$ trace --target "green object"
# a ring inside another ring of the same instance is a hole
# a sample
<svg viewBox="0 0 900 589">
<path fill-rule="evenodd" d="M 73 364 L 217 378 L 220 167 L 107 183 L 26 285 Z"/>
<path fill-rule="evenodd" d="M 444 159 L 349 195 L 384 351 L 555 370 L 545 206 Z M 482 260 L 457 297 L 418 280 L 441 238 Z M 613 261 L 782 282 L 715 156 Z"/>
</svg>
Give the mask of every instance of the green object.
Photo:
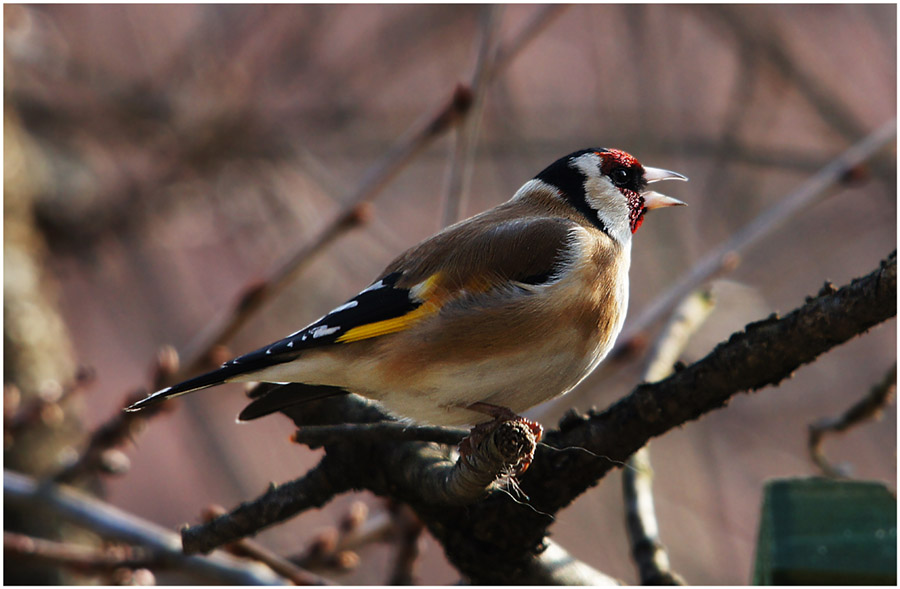
<svg viewBox="0 0 900 589">
<path fill-rule="evenodd" d="M 896 585 L 897 557 L 896 496 L 881 483 L 808 478 L 772 480 L 765 485 L 753 583 L 759 585 Z"/>
</svg>

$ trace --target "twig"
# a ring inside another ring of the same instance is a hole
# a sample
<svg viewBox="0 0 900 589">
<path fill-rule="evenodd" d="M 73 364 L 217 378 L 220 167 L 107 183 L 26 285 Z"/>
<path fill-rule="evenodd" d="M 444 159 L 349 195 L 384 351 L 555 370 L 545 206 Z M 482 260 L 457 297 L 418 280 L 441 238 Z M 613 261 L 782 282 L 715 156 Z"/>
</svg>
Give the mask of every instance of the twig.
<svg viewBox="0 0 900 589">
<path fill-rule="evenodd" d="M 626 528 L 630 542 L 632 557 L 638 567 L 641 585 L 683 585 L 685 580 L 672 571 L 666 550 L 660 539 L 654 504 L 652 486 L 653 472 L 650 459 L 649 445 L 642 448 L 629 458 L 622 479 L 626 510 Z M 670 321 L 659 337 L 644 373 L 643 381 L 656 383 L 670 375 L 674 364 L 681 354 L 689 339 L 706 320 L 714 308 L 714 303 L 709 292 L 694 292 L 679 305 Z"/>
<path fill-rule="evenodd" d="M 391 571 L 390 577 L 387 584 L 393 586 L 414 584 L 414 574 L 415 564 L 419 554 L 419 542 L 424 530 L 424 524 L 406 504 L 394 504 L 391 508 L 394 532 L 397 545 L 397 549 Z"/>
<path fill-rule="evenodd" d="M 313 256 L 346 231 L 361 224 L 368 215 L 365 203 L 375 198 L 414 156 L 420 153 L 445 132 L 457 124 L 466 114 L 471 104 L 471 92 L 465 86 L 458 86 L 447 103 L 433 115 L 398 140 L 394 147 L 374 166 L 365 173 L 356 190 L 346 201 L 343 210 L 309 244 L 305 244 L 276 267 L 272 274 L 259 284 L 248 287 L 235 306 L 222 322 L 215 324 L 194 343 L 188 347 L 186 369 L 176 376 L 180 378 L 196 373 L 208 364 L 208 353 L 227 341 L 245 324 L 247 320 L 275 295 L 282 291 L 305 266 Z"/>
<path fill-rule="evenodd" d="M 821 446 L 825 434 L 843 432 L 865 420 L 876 417 L 889 401 L 896 391 L 897 369 L 896 361 L 891 368 L 885 375 L 881 382 L 872 387 L 868 394 L 838 417 L 824 418 L 809 426 L 808 449 L 812 460 L 822 471 L 825 476 L 836 478 L 847 478 L 849 475 L 846 468 L 835 466 L 828 460 Z"/>
<path fill-rule="evenodd" d="M 302 568 L 285 558 L 275 553 L 259 543 L 249 539 L 245 538 L 224 546 L 224 549 L 233 554 L 254 559 L 266 565 L 276 573 L 284 577 L 297 585 L 305 586 L 314 585 L 331 585 L 335 584 L 326 579 Z M 223 507 L 216 505 L 211 505 L 204 511 L 203 520 L 208 522 L 227 513 Z"/>
<path fill-rule="evenodd" d="M 313 449 L 336 443 L 370 443 L 374 441 L 418 441 L 454 445 L 459 444 L 469 432 L 463 429 L 432 426 L 419 426 L 390 421 L 373 423 L 329 425 L 330 426 L 304 426 L 296 431 L 292 438 L 294 442 L 307 445 Z"/>
<path fill-rule="evenodd" d="M 39 564 L 68 568 L 87 573 L 123 568 L 158 568 L 160 561 L 142 550 L 124 546 L 117 546 L 98 548 L 91 546 L 47 540 L 7 531 L 4 531 L 4 557 L 28 561 Z"/>
<path fill-rule="evenodd" d="M 49 416 L 61 410 L 58 408 L 69 398 L 82 392 L 94 382 L 95 374 L 93 370 L 82 366 L 77 372 L 72 382 L 61 388 L 57 384 L 46 390 L 38 391 L 37 395 L 29 397 L 24 404 L 21 404 L 21 392 L 11 384 L 4 386 L 4 434 L 13 438 L 25 429 L 32 427 L 39 421 L 49 422 L 55 419 Z"/>
<path fill-rule="evenodd" d="M 4 470 L 4 501 L 7 509 L 27 509 L 36 512 L 50 512 L 61 518 L 88 529 L 106 539 L 132 544 L 151 550 L 163 565 L 182 570 L 198 583 L 217 584 L 283 584 L 284 580 L 260 564 L 248 564 L 226 554 L 218 553 L 207 556 L 186 556 L 182 553 L 178 536 L 161 527 L 106 503 L 69 488 L 48 483 L 40 484 L 25 475 Z"/>
<path fill-rule="evenodd" d="M 538 8 L 532 16 L 513 39 L 500 45 L 494 60 L 494 68 L 497 74 L 506 69 L 525 47 L 536 37 L 554 22 L 569 6 L 561 4 L 552 4 Z"/>
<path fill-rule="evenodd" d="M 740 45 L 765 57 L 768 63 L 778 71 L 784 79 L 789 81 L 819 114 L 822 120 L 829 124 L 849 141 L 856 140 L 864 131 L 864 127 L 851 110 L 839 100 L 838 96 L 824 85 L 809 72 L 800 67 L 797 60 L 786 50 L 785 45 L 773 32 L 775 27 L 757 26 L 753 19 L 747 18 L 746 10 L 735 11 L 734 7 L 722 6 L 707 6 L 702 9 L 703 13 L 712 14 L 718 17 L 719 22 L 725 24 L 731 34 L 727 36 L 737 41 Z"/>
<path fill-rule="evenodd" d="M 272 485 L 267 493 L 253 501 L 245 503 L 228 513 L 203 524 L 183 528 L 181 532 L 184 554 L 208 553 L 215 548 L 254 534 L 268 526 L 287 519 L 307 509 L 323 505 L 339 493 L 349 490 L 349 483 L 339 475 L 342 467 L 327 455 L 318 465 L 304 476 L 294 481 L 278 486 Z"/>
<path fill-rule="evenodd" d="M 128 465 L 127 458 L 124 454 L 113 452 L 114 448 L 134 438 L 141 430 L 149 418 L 173 408 L 162 403 L 141 412 L 116 412 L 112 418 L 98 427 L 92 434 L 85 448 L 73 463 L 65 467 L 50 479 L 56 483 L 73 483 L 99 470 L 118 474 L 127 470 Z M 179 363 L 177 353 L 169 346 L 163 346 L 158 353 L 152 382 L 154 386 L 159 387 L 168 380 L 177 372 Z M 129 404 L 146 397 L 145 391 L 139 390 L 130 395 L 125 402 Z"/>
<path fill-rule="evenodd" d="M 499 24 L 498 13 L 501 9 L 495 5 L 482 6 L 480 40 L 475 68 L 470 85 L 472 96 L 472 103 L 465 121 L 457 127 L 455 144 L 451 157 L 441 225 L 446 226 L 458 221 L 466 203 L 471 177 L 474 153 L 480 129 L 485 98 L 493 70 L 493 65 L 498 51 L 496 41 Z"/>
<path fill-rule="evenodd" d="M 365 503 L 358 501 L 353 503 L 341 519 L 338 525 L 329 527 L 317 535 L 307 548 L 297 555 L 291 557 L 290 561 L 309 569 L 320 569 L 325 568 L 343 571 L 351 569 L 359 564 L 359 556 L 354 551 L 359 547 L 370 543 L 388 539 L 393 530 L 392 521 L 386 512 L 381 512 L 372 517 L 368 517 L 368 508 Z"/>
<path fill-rule="evenodd" d="M 896 137 L 896 120 L 891 120 L 844 152 L 812 176 L 794 191 L 787 195 L 746 225 L 729 240 L 706 255 L 681 279 L 642 311 L 636 319 L 628 324 L 626 329 L 618 339 L 617 348 L 626 346 L 629 341 L 665 315 L 677 302 L 683 299 L 693 290 L 711 278 L 734 267 L 742 253 L 766 237 L 788 220 L 802 212 L 806 212 L 818 200 L 824 197 L 826 189 L 839 182 L 854 168 L 874 155 Z"/>
</svg>

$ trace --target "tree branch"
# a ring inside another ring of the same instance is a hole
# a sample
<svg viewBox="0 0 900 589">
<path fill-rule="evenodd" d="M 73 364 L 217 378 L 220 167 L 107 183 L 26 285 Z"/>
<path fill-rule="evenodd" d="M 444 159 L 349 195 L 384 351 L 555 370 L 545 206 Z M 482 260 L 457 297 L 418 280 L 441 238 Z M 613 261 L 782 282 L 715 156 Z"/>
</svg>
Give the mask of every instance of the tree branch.
<svg viewBox="0 0 900 589">
<path fill-rule="evenodd" d="M 317 466 L 300 479 L 278 486 L 272 485 L 267 493 L 253 501 L 242 504 L 237 508 L 204 524 L 183 528 L 181 533 L 184 554 L 208 553 L 215 548 L 254 534 L 271 524 L 283 521 L 309 508 L 322 506 L 337 494 L 351 489 L 346 478 L 341 476 L 341 471 L 348 466 L 340 464 L 327 456 Z"/>
<path fill-rule="evenodd" d="M 819 355 L 896 314 L 896 252 L 892 253 L 875 271 L 838 290 L 829 285 L 802 306 L 781 319 L 776 316 L 752 324 L 715 348 L 708 356 L 663 381 L 643 385 L 605 411 L 584 417 L 570 412 L 537 448 L 536 460 L 519 481 L 521 500 L 503 492 L 492 492 L 480 501 L 463 505 L 450 501 L 439 489 L 452 467 L 446 451 L 433 444 L 379 440 L 372 436 L 365 444 L 341 443 L 326 444 L 326 459 L 338 464 L 339 485 L 332 481 L 327 493 L 320 492 L 320 499 L 350 488 L 367 490 L 410 504 L 445 549 L 449 560 L 475 583 L 486 584 L 537 577 L 521 577 L 525 571 L 533 571 L 548 546 L 545 535 L 557 512 L 652 438 L 725 405 L 733 395 L 775 384 Z M 300 428 L 310 423 L 375 422 L 386 418 L 374 404 L 352 394 L 318 401 L 284 410 Z M 258 530 L 271 512 L 292 515 L 317 503 L 301 493 L 299 507 L 291 492 L 282 491 L 279 502 L 270 507 L 266 496 L 240 508 L 248 525 L 242 530 L 226 524 L 227 534 L 213 541 L 195 542 L 193 537 L 202 526 L 185 530 L 185 550 L 204 550 Z"/>
<path fill-rule="evenodd" d="M 642 585 L 684 585 L 684 580 L 671 570 L 667 553 L 661 541 L 656 517 L 652 487 L 653 473 L 650 459 L 649 444 L 636 452 L 628 460 L 623 473 L 622 482 L 626 508 L 626 529 L 630 542 L 632 557 L 637 566 Z M 681 303 L 658 339 L 644 373 L 644 380 L 648 382 L 659 381 L 671 375 L 674 365 L 690 338 L 711 314 L 714 304 L 710 292 L 695 292 Z"/>
<path fill-rule="evenodd" d="M 566 482 L 564 489 L 548 483 L 536 488 L 526 484 L 526 492 L 532 493 L 541 510 L 558 510 L 652 438 L 723 406 L 737 393 L 754 391 L 788 378 L 796 369 L 855 336 L 896 315 L 896 254 L 895 250 L 871 273 L 839 289 L 827 283 L 818 296 L 808 298 L 806 304 L 780 319 L 776 314 L 750 325 L 716 347 L 709 355 L 661 382 L 641 385 L 631 394 L 601 413 L 585 418 L 571 417 L 560 424 L 560 431 L 550 433 L 546 438 L 547 443 L 558 448 L 578 447 L 604 457 L 600 459 L 583 452 L 572 452 L 569 461 L 544 460 L 532 467 L 542 481 L 557 480 Z"/>
<path fill-rule="evenodd" d="M 207 556 L 186 556 L 182 553 L 177 535 L 157 525 L 72 489 L 50 483 L 39 484 L 28 476 L 9 471 L 3 471 L 4 509 L 28 510 L 35 513 L 50 512 L 66 520 L 95 532 L 103 538 L 140 546 L 150 550 L 162 565 L 183 570 L 195 583 L 214 584 L 232 584 L 273 585 L 284 584 L 284 580 L 262 565 L 250 564 L 223 553 L 217 553 Z"/>
<path fill-rule="evenodd" d="M 871 388 L 867 395 L 838 417 L 830 418 L 825 418 L 809 426 L 808 449 L 812 460 L 823 472 L 825 476 L 837 478 L 848 477 L 846 469 L 832 465 L 825 455 L 821 447 L 822 442 L 826 433 L 836 433 L 845 431 L 863 421 L 877 416 L 881 410 L 890 400 L 896 390 L 897 368 L 896 362 L 877 385 Z"/>
</svg>

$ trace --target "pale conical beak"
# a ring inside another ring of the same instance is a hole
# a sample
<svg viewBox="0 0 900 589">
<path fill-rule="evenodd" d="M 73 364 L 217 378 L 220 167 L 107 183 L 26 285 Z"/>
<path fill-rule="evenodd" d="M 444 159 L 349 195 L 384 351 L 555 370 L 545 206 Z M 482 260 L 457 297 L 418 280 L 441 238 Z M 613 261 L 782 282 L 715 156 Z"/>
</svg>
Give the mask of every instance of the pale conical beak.
<svg viewBox="0 0 900 589">
<path fill-rule="evenodd" d="M 641 193 L 644 199 L 644 206 L 648 210 L 664 207 L 675 206 L 686 206 L 686 203 L 672 197 L 650 190 Z M 688 181 L 687 177 L 674 171 L 644 166 L 644 179 L 648 184 L 664 180 L 677 180 Z"/>
<path fill-rule="evenodd" d="M 647 183 L 652 183 L 664 180 L 672 179 L 677 180 L 688 181 L 687 177 L 674 171 L 644 166 L 644 178 Z"/>
<path fill-rule="evenodd" d="M 675 206 L 687 206 L 684 202 L 669 196 L 653 191 L 646 191 L 641 193 L 644 199 L 644 207 L 648 210 L 664 207 Z"/>
</svg>

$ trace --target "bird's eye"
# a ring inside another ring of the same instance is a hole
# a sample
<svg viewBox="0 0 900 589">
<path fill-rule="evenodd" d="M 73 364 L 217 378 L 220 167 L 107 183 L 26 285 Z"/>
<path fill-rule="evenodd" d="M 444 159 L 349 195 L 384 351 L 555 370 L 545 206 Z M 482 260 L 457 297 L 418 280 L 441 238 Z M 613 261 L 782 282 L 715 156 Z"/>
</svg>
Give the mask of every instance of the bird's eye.
<svg viewBox="0 0 900 589">
<path fill-rule="evenodd" d="M 629 170 L 625 168 L 618 168 L 613 170 L 610 174 L 610 176 L 614 184 L 618 186 L 624 186 L 628 184 L 631 179 L 631 174 Z"/>
</svg>

